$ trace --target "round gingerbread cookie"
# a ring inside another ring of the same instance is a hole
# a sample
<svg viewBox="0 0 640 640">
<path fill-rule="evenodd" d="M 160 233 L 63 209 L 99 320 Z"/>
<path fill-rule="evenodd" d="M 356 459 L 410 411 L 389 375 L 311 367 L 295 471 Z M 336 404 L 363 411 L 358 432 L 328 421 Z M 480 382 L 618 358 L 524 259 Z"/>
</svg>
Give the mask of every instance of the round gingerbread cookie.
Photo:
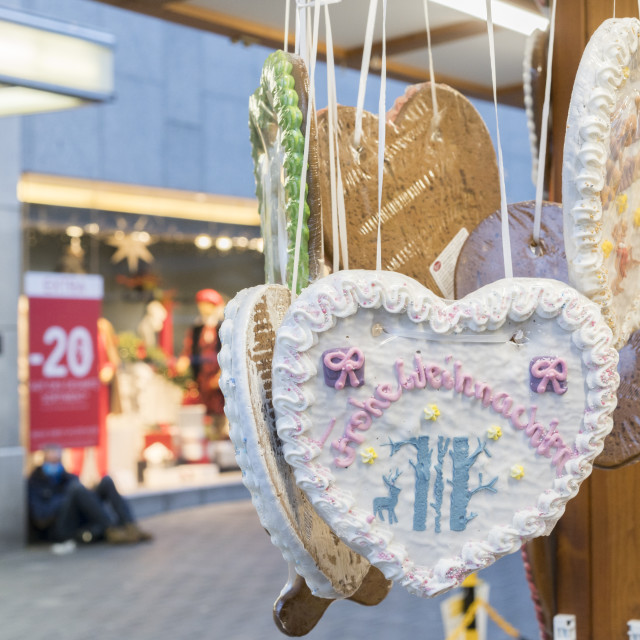
<svg viewBox="0 0 640 640">
<path fill-rule="evenodd" d="M 366 559 L 351 550 L 339 540 L 316 514 L 312 506 L 296 485 L 292 472 L 283 455 L 282 446 L 275 429 L 275 418 L 271 401 L 271 367 L 275 333 L 290 303 L 290 291 L 282 285 L 262 285 L 240 292 L 227 306 L 221 332 L 221 388 L 225 397 L 225 409 L 230 425 L 230 435 L 236 449 L 236 457 L 243 474 L 243 481 L 251 493 L 253 503 L 263 526 L 269 533 L 273 544 L 279 548 L 285 558 L 306 581 L 312 593 L 318 597 L 335 599 L 352 596 L 360 587 L 370 567 Z"/>
<path fill-rule="evenodd" d="M 640 76 L 638 42 L 640 35 L 640 21 L 634 18 L 608 19 L 595 32 L 584 51 L 574 84 L 568 116 L 564 150 L 563 178 L 564 233 L 570 280 L 578 290 L 601 305 L 603 314 L 612 329 L 616 347 L 621 348 L 634 330 L 640 329 Z"/>
<path fill-rule="evenodd" d="M 317 510 L 341 539 L 362 553 L 387 576 L 419 596 L 434 596 L 460 584 L 466 575 L 487 566 L 501 556 L 519 550 L 524 541 L 549 533 L 591 468 L 611 428 L 618 378 L 611 333 L 596 305 L 565 284 L 546 279 L 510 279 L 492 283 L 455 302 L 442 300 L 422 285 L 404 275 L 390 272 L 342 271 L 312 283 L 292 305 L 278 330 L 273 360 L 273 404 L 285 456 L 294 469 L 297 482 Z"/>
<path fill-rule="evenodd" d="M 426 83 L 410 87 L 389 112 L 387 118 L 382 205 L 382 268 L 409 275 L 435 291 L 439 289 L 428 268 L 462 228 L 470 230 L 500 205 L 498 172 L 493 144 L 485 124 L 471 103 L 460 93 L 445 85 L 437 85 L 437 99 L 440 112 L 439 126 L 434 131 L 432 102 L 430 85 Z M 375 268 L 378 217 L 377 194 L 378 158 L 378 117 L 365 111 L 362 124 L 363 133 L 359 148 L 354 147 L 356 108 L 338 106 L 338 122 L 339 156 L 346 204 L 349 263 L 350 268 Z M 332 259 L 332 232 L 327 112 L 318 114 L 318 136 L 324 244 L 327 263 Z"/>
<path fill-rule="evenodd" d="M 292 285 L 302 171 L 304 154 L 309 82 L 306 66 L 300 57 L 283 51 L 275 51 L 264 62 L 260 85 L 249 101 L 249 120 L 254 170 L 264 246 L 266 282 Z M 308 165 L 297 282 L 298 291 L 320 275 L 322 256 L 321 220 L 317 181 L 318 163 L 315 116 L 311 116 Z"/>
</svg>

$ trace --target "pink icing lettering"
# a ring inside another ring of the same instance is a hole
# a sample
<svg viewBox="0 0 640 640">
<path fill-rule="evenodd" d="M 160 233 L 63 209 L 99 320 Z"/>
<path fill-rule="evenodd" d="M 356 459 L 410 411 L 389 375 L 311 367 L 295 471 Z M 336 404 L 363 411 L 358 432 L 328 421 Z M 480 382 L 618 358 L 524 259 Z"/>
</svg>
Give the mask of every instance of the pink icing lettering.
<svg viewBox="0 0 640 640">
<path fill-rule="evenodd" d="M 429 364 L 425 371 L 427 380 L 431 388 L 436 389 L 440 389 L 442 385 L 442 368 L 438 366 L 433 364 Z"/>
<path fill-rule="evenodd" d="M 491 387 L 485 383 L 475 383 L 475 399 L 482 399 L 482 405 L 486 408 L 490 406 L 491 404 L 493 392 Z"/>
<path fill-rule="evenodd" d="M 332 448 L 343 454 L 344 457 L 338 456 L 334 458 L 334 461 L 337 466 L 345 468 L 354 462 L 356 453 L 354 449 L 348 446 L 350 442 L 345 438 L 341 438 L 332 442 Z"/>
<path fill-rule="evenodd" d="M 462 393 L 469 397 L 474 397 L 474 382 L 472 376 L 461 372 L 462 364 L 459 360 L 454 363 L 454 374 L 455 384 L 454 388 L 457 393 Z"/>
<path fill-rule="evenodd" d="M 492 399 L 491 405 L 494 411 L 498 413 L 503 415 L 503 417 L 508 419 L 511 415 L 511 409 L 513 405 L 513 400 L 508 393 L 504 392 L 498 392 Z"/>
<path fill-rule="evenodd" d="M 442 373 L 442 383 L 446 389 L 450 390 L 454 388 L 454 379 L 450 372 L 443 370 Z"/>
<path fill-rule="evenodd" d="M 527 425 L 520 422 L 520 416 L 526 412 L 525 406 L 521 405 L 516 405 L 511 415 L 511 421 L 513 426 L 517 429 L 521 430 L 525 429 Z"/>
<path fill-rule="evenodd" d="M 398 359 L 395 363 L 395 366 L 399 384 L 403 389 L 410 390 L 414 389 L 415 385 L 415 375 L 412 373 L 407 377 L 404 372 L 404 363 L 402 359 Z"/>
<path fill-rule="evenodd" d="M 340 390 L 344 388 L 348 377 L 350 386 L 357 387 L 361 384 L 357 377 L 355 371 L 361 369 L 365 360 L 362 351 L 354 347 L 348 350 L 346 354 L 341 351 L 332 351 L 326 354 L 323 361 L 325 366 L 332 371 L 341 372 L 334 385 L 336 390 Z"/>
<path fill-rule="evenodd" d="M 390 383 L 384 383 L 377 386 L 375 393 L 383 400 L 388 401 L 389 403 L 397 401 L 401 397 L 402 393 L 402 387 L 399 387 L 394 390 Z"/>
<path fill-rule="evenodd" d="M 574 455 L 572 451 L 565 445 L 562 449 L 557 450 L 557 453 L 552 457 L 552 462 L 556 467 L 557 473 L 558 475 L 562 472 L 567 461 L 571 459 Z"/>
</svg>

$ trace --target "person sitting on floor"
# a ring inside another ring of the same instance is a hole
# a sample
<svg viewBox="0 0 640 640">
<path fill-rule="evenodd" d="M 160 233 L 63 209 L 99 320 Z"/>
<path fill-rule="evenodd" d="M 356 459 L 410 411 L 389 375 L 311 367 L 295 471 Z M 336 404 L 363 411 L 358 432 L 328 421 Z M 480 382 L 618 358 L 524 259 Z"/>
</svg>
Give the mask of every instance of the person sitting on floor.
<svg viewBox="0 0 640 640">
<path fill-rule="evenodd" d="M 61 448 L 56 445 L 49 445 L 44 450 L 44 463 L 33 471 L 28 480 L 28 501 L 30 521 L 38 533 L 40 538 L 55 543 L 75 540 L 87 543 L 103 539 L 112 544 L 134 543 L 149 540 L 153 537 L 137 525 L 125 500 L 118 492 L 112 479 L 105 475 L 94 490 L 90 490 L 82 484 L 77 476 L 66 471 L 61 462 Z"/>
</svg>

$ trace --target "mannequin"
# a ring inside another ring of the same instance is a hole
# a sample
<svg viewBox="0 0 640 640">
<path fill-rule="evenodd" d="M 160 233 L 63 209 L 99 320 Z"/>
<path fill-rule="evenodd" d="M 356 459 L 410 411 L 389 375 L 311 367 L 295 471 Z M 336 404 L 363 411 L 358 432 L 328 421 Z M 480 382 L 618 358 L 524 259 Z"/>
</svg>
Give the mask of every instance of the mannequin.
<svg viewBox="0 0 640 640">
<path fill-rule="evenodd" d="M 201 402 L 205 405 L 207 414 L 212 419 L 213 439 L 224 438 L 228 436 L 228 429 L 224 411 L 224 399 L 219 386 L 220 368 L 218 362 L 218 354 L 220 350 L 219 330 L 224 316 L 224 300 L 218 292 L 212 289 L 204 289 L 197 292 L 196 299 L 199 315 L 198 319 L 185 337 L 182 353 L 177 362 L 176 368 L 178 373 L 183 375 L 191 365 Z"/>
</svg>

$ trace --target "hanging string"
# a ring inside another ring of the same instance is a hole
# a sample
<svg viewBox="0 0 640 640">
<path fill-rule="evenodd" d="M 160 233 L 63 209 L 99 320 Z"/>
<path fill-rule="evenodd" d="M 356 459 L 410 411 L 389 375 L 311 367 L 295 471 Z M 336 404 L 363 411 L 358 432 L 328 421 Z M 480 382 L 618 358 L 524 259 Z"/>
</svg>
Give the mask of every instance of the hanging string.
<svg viewBox="0 0 640 640">
<path fill-rule="evenodd" d="M 430 24 L 428 10 L 428 0 L 423 0 L 423 5 L 427 35 L 429 70 L 429 74 L 432 102 L 432 110 L 433 114 L 432 119 L 432 129 L 435 131 L 439 125 L 440 116 L 438 108 L 436 93 L 431 39 Z"/>
<path fill-rule="evenodd" d="M 303 57 L 306 45 L 303 41 L 305 40 L 304 35 L 306 33 L 306 29 L 303 28 L 302 20 L 304 16 L 303 10 L 299 7 L 297 7 L 295 23 L 295 54 L 299 56 Z"/>
<path fill-rule="evenodd" d="M 343 268 L 348 270 L 348 254 L 346 216 L 343 185 L 341 176 L 340 153 L 339 149 L 337 100 L 332 32 L 328 4 L 324 5 L 326 33 L 327 59 L 328 109 L 330 163 L 332 198 L 333 264 L 333 272 L 339 271 L 339 260 L 341 252 Z"/>
<path fill-rule="evenodd" d="M 285 7 L 285 23 L 284 40 L 284 44 L 283 49 L 286 54 L 288 51 L 289 30 L 290 14 L 290 0 L 286 0 Z"/>
<path fill-rule="evenodd" d="M 325 16 L 326 42 L 327 82 L 328 106 L 327 110 L 328 122 L 328 134 L 330 183 L 331 205 L 333 260 L 333 273 L 337 272 L 339 268 L 339 235 L 337 201 L 337 187 L 336 162 L 335 156 L 337 149 L 335 135 L 336 123 L 334 119 L 334 111 L 333 107 L 336 100 L 335 91 L 335 74 L 332 36 L 329 19 L 328 6 L 324 5 Z"/>
<path fill-rule="evenodd" d="M 536 190 L 536 195 L 534 215 L 534 223 L 533 238 L 535 246 L 539 244 L 541 221 L 541 215 L 546 161 L 548 126 L 550 106 L 550 97 L 555 28 L 556 0 L 552 0 L 550 22 L 545 89 L 541 127 Z"/>
<path fill-rule="evenodd" d="M 376 271 L 382 271 L 381 243 L 381 213 L 383 182 L 385 141 L 386 127 L 386 61 L 386 20 L 387 0 L 383 0 L 382 33 L 382 46 L 381 77 L 378 118 L 378 221 L 377 234 L 376 257 Z"/>
<path fill-rule="evenodd" d="M 355 120 L 354 143 L 356 147 L 359 147 L 362 134 L 362 122 L 366 89 L 366 85 L 369 69 L 373 37 L 378 0 L 370 0 L 365 36 L 358 93 Z"/>
<path fill-rule="evenodd" d="M 508 213 L 507 204 L 502 150 L 499 126 L 497 94 L 496 65 L 494 34 L 491 7 L 491 0 L 486 0 L 487 24 L 489 43 L 493 93 L 496 124 L 497 143 L 501 201 L 502 241 L 505 278 L 513 278 L 513 273 L 511 254 Z"/>
<path fill-rule="evenodd" d="M 300 183 L 300 191 L 298 211 L 292 280 L 292 301 L 296 299 L 297 292 L 300 252 L 306 195 L 306 187 L 310 137 L 310 128 L 315 100 L 315 71 L 318 43 L 319 21 L 320 14 L 319 7 L 319 0 L 314 0 L 313 31 L 311 47 L 311 58 L 309 66 L 309 91 L 306 118 L 303 159 Z"/>
</svg>

